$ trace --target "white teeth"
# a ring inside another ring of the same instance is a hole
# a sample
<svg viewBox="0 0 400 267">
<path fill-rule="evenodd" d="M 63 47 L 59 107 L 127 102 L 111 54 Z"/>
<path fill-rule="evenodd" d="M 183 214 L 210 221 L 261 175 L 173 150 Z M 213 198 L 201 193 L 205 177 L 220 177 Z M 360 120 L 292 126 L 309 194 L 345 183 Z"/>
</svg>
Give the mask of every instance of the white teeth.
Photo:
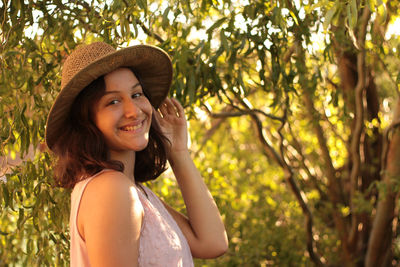
<svg viewBox="0 0 400 267">
<path fill-rule="evenodd" d="M 121 130 L 126 131 L 134 131 L 142 127 L 142 123 L 139 124 L 134 126 L 129 126 L 121 127 Z"/>
</svg>

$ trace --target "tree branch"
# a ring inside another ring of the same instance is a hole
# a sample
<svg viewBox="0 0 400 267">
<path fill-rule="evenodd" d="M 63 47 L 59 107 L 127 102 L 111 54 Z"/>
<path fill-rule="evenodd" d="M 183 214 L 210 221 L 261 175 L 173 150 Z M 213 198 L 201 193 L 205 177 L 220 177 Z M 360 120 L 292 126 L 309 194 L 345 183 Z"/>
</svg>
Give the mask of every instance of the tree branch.
<svg viewBox="0 0 400 267">
<path fill-rule="evenodd" d="M 311 260 L 318 266 L 323 266 L 323 265 L 314 245 L 315 241 L 313 235 L 313 217 L 311 212 L 305 200 L 305 196 L 298 187 L 296 182 L 294 178 L 294 173 L 292 168 L 287 162 L 285 158 L 285 151 L 284 138 L 281 132 L 287 122 L 287 117 L 289 105 L 289 98 L 286 91 L 286 98 L 284 110 L 283 120 L 281 125 L 278 129 L 278 133 L 280 138 L 280 150 L 281 158 L 286 179 L 300 206 L 302 211 L 306 218 L 306 226 L 307 250 L 310 255 Z"/>
<path fill-rule="evenodd" d="M 350 175 L 350 209 L 353 214 L 351 228 L 348 240 L 348 242 L 352 248 L 354 246 L 358 229 L 358 217 L 355 210 L 356 208 L 353 200 L 358 187 L 358 180 L 360 175 L 361 163 L 361 157 L 360 155 L 361 151 L 360 146 L 364 125 L 364 106 L 365 92 L 367 81 L 367 76 L 365 62 L 365 46 L 366 30 L 371 14 L 371 13 L 368 7 L 364 7 L 363 13 L 357 39 L 359 50 L 357 56 L 357 66 L 358 80 L 355 89 L 355 125 L 351 140 L 350 147 L 352 162 L 352 167 Z"/>
<path fill-rule="evenodd" d="M 211 117 L 216 118 L 238 117 L 245 115 L 249 115 L 258 113 L 263 115 L 274 120 L 282 121 L 282 118 L 269 114 L 266 113 L 258 109 L 251 109 L 247 110 L 241 109 L 240 108 L 236 106 L 235 108 L 240 111 L 236 112 L 231 111 L 229 112 L 223 112 L 213 113 L 208 110 L 207 111 Z"/>
<path fill-rule="evenodd" d="M 262 123 L 257 114 L 253 112 L 249 114 L 257 130 L 259 140 L 263 146 L 266 153 L 269 157 L 271 157 L 282 167 L 285 174 L 285 178 L 291 190 L 294 194 L 299 204 L 306 219 L 306 224 L 307 250 L 312 260 L 318 267 L 323 265 L 318 254 L 314 245 L 315 241 L 313 235 L 313 217 L 311 211 L 310 211 L 301 191 L 297 185 L 294 178 L 294 173 L 292 167 L 286 162 L 284 154 L 285 149 L 283 136 L 281 132 L 287 122 L 287 113 L 289 106 L 288 97 L 286 97 L 286 104 L 284 110 L 284 114 L 278 132 L 280 139 L 280 154 L 271 146 L 265 137 L 263 133 L 263 128 Z M 248 109 L 251 110 L 249 105 L 241 99 L 238 99 L 239 102 Z"/>
<path fill-rule="evenodd" d="M 393 135 L 391 139 L 386 146 L 388 147 L 387 152 L 385 168 L 383 174 L 383 178 L 382 182 L 385 187 L 385 192 L 380 192 L 380 196 L 378 202 L 372 228 L 370 235 L 366 256 L 366 267 L 371 267 L 378 266 L 388 257 L 391 252 L 391 246 L 393 238 L 392 235 L 392 224 L 394 216 L 396 193 L 393 187 L 400 180 L 400 164 L 399 166 L 400 158 L 400 128 L 398 127 L 400 124 L 400 97 L 397 102 L 394 119 L 396 122 L 391 125 L 397 125 L 395 129 L 393 126 Z"/>
<path fill-rule="evenodd" d="M 288 63 L 290 59 L 295 51 L 296 47 L 297 46 L 293 45 L 290 47 L 289 48 L 283 56 L 283 62 L 287 63 L 287 61 Z"/>
<path fill-rule="evenodd" d="M 312 261 L 318 266 L 323 266 L 320 257 L 316 251 L 315 245 L 315 241 L 313 235 L 313 217 L 311 212 L 309 209 L 307 204 L 302 195 L 302 193 L 296 183 L 294 178 L 294 174 L 292 168 L 285 162 L 284 170 L 285 172 L 285 177 L 287 181 L 299 204 L 306 219 L 306 226 L 307 250 L 309 254 Z"/>
<path fill-rule="evenodd" d="M 339 89 L 338 85 L 332 81 L 329 77 L 324 78 L 327 80 L 329 84 L 331 84 L 337 91 Z"/>
<path fill-rule="evenodd" d="M 161 43 L 164 43 L 165 41 L 161 36 L 151 31 L 150 30 L 150 29 L 145 26 L 143 22 L 138 19 L 136 19 L 136 22 L 148 36 L 150 36 L 154 38 Z"/>
<path fill-rule="evenodd" d="M 333 165 L 332 160 L 329 153 L 329 149 L 327 146 L 327 142 L 325 137 L 324 132 L 319 122 L 320 120 L 319 113 L 315 108 L 307 89 L 303 91 L 303 100 L 305 103 L 306 108 L 311 119 L 315 134 L 316 134 L 321 151 L 324 162 L 327 169 L 327 176 L 329 181 L 329 185 L 328 185 L 331 189 L 332 194 L 331 195 L 332 201 L 337 204 L 341 203 L 340 202 L 339 197 L 339 191 L 337 181 L 336 183 L 335 169 Z"/>
<path fill-rule="evenodd" d="M 254 114 L 249 114 L 253 121 L 256 127 L 258 139 L 259 139 L 267 155 L 275 161 L 282 168 L 284 164 L 278 153 L 272 146 L 265 137 L 263 133 L 263 128 L 261 120 L 259 119 L 257 115 L 253 113 Z"/>
</svg>

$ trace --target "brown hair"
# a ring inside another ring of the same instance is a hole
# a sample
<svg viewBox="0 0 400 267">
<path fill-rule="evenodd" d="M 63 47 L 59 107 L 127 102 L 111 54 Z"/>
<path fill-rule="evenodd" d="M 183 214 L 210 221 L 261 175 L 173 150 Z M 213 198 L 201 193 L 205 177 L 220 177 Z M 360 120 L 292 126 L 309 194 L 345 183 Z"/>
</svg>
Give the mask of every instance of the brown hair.
<svg viewBox="0 0 400 267">
<path fill-rule="evenodd" d="M 56 142 L 53 150 L 58 158 L 55 168 L 55 178 L 58 186 L 68 188 L 73 188 L 76 183 L 95 174 L 103 169 L 113 169 L 121 172 L 125 169 L 122 162 L 110 160 L 108 157 L 108 150 L 103 135 L 94 123 L 94 119 L 93 107 L 100 99 L 105 92 L 105 85 L 104 76 L 101 76 L 89 85 L 76 97 L 65 125 L 65 129 Z M 167 150 L 168 139 L 163 135 L 157 122 L 153 114 L 149 135 L 149 141 L 147 147 L 143 150 L 136 153 L 134 176 L 136 182 L 143 182 L 155 179 L 166 170 Z M 146 94 L 145 88 L 143 88 L 144 94 Z"/>
</svg>

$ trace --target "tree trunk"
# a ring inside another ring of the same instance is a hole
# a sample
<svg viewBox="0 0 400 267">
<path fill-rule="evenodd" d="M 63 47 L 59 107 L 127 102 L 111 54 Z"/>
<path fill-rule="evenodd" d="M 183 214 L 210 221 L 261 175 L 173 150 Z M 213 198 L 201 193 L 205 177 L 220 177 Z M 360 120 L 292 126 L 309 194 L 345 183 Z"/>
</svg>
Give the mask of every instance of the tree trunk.
<svg viewBox="0 0 400 267">
<path fill-rule="evenodd" d="M 399 98 L 393 120 L 394 122 L 388 130 L 393 130 L 391 140 L 387 139 L 387 155 L 384 163 L 386 163 L 386 168 L 383 168 L 384 172 L 382 181 L 385 190 L 380 192 L 374 220 L 369 240 L 365 264 L 366 267 L 382 266 L 385 261 L 388 265 L 391 263 L 392 251 L 391 247 L 392 243 L 392 224 L 394 216 L 396 193 L 392 189 L 395 184 L 400 180 L 400 128 L 398 127 L 400 123 L 400 100 Z M 385 157 L 385 150 L 383 154 Z"/>
</svg>

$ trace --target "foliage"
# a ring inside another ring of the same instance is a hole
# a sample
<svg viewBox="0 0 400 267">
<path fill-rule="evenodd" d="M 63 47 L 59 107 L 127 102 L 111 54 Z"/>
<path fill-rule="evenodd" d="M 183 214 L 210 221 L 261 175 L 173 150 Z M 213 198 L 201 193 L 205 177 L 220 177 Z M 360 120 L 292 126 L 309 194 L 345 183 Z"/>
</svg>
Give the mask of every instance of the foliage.
<svg viewBox="0 0 400 267">
<path fill-rule="evenodd" d="M 191 148 L 196 156 L 196 164 L 201 172 L 217 203 L 224 218 L 230 240 L 230 249 L 226 255 L 214 261 L 206 260 L 197 260 L 196 265 L 201 266 L 257 266 L 261 264 L 284 266 L 290 266 L 302 264 L 306 266 L 310 264 L 308 259 L 304 254 L 305 249 L 303 227 L 297 222 L 302 220 L 302 215 L 294 198 L 285 192 L 285 183 L 281 176 L 281 172 L 275 167 L 271 166 L 260 160 L 263 156 L 250 132 L 245 131 L 242 137 L 240 132 L 252 126 L 245 118 L 234 118 L 222 124 L 220 130 L 214 134 L 210 140 L 202 146 L 198 141 L 204 140 L 207 131 L 205 127 L 206 121 L 191 120 L 190 125 L 190 131 L 192 135 L 192 143 Z M 183 202 L 176 189 L 176 182 L 167 178 L 171 175 L 166 173 L 163 178 L 152 184 L 154 191 L 161 192 L 161 196 L 176 207 L 183 207 Z M 225 132 L 237 132 L 227 137 Z"/>
<path fill-rule="evenodd" d="M 184 103 L 191 117 L 190 126 L 193 155 L 223 214 L 231 241 L 228 254 L 214 261 L 196 261 L 198 265 L 254 266 L 333 265 L 390 265 L 399 259 L 397 228 L 387 235 L 379 235 L 381 212 L 385 207 L 389 218 L 385 225 L 391 226 L 398 206 L 395 198 L 399 174 L 392 163 L 398 161 L 396 145 L 398 117 L 390 115 L 396 104 L 399 92 L 400 75 L 398 71 L 400 47 L 400 35 L 384 35 L 399 16 L 399 1 L 262 1 L 203 0 L 199 1 L 126 0 L 106 1 L 32 1 L 4 0 L 0 5 L 1 38 L 0 55 L 0 110 L 1 114 L 0 153 L 5 180 L 1 182 L 0 249 L 0 265 L 68 265 L 68 214 L 69 192 L 52 187 L 52 156 L 43 145 L 46 116 L 60 86 L 60 67 L 65 56 L 80 43 L 101 40 L 120 47 L 142 41 L 162 47 L 171 55 L 175 70 L 172 94 Z M 176 186 L 167 172 L 151 187 L 176 207 L 182 206 Z M 371 249 L 369 239 L 381 245 L 382 251 Z M 393 207 L 378 204 L 380 200 L 393 203 Z"/>
</svg>

